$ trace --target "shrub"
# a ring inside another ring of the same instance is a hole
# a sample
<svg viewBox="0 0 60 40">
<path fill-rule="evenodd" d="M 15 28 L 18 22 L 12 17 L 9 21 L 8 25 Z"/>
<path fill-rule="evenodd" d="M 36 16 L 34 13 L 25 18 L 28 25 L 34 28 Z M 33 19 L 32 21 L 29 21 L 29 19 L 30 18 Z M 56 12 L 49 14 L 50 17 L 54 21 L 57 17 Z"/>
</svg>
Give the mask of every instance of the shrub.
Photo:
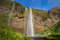
<svg viewBox="0 0 60 40">
<path fill-rule="evenodd" d="M 25 40 L 34 40 L 32 38 L 28 37 L 24 37 Z"/>
</svg>

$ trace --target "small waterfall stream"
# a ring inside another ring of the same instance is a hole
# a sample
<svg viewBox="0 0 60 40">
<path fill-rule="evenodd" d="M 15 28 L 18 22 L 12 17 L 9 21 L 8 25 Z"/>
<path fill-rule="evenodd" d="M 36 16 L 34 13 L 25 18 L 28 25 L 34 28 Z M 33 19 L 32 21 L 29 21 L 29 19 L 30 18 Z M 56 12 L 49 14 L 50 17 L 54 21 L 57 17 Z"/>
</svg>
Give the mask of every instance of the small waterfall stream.
<svg viewBox="0 0 60 40">
<path fill-rule="evenodd" d="M 33 25 L 33 19 L 32 21 L 33 18 L 32 13 L 32 9 L 30 8 L 28 9 L 27 7 L 25 10 L 26 15 L 25 13 L 26 17 L 25 22 L 26 20 L 25 24 L 25 28 L 26 36 L 29 37 L 34 36 L 34 32 Z"/>
<path fill-rule="evenodd" d="M 13 13 L 15 3 L 14 1 L 12 8 L 12 9 L 9 16 L 8 25 L 9 26 L 11 18 Z"/>
</svg>

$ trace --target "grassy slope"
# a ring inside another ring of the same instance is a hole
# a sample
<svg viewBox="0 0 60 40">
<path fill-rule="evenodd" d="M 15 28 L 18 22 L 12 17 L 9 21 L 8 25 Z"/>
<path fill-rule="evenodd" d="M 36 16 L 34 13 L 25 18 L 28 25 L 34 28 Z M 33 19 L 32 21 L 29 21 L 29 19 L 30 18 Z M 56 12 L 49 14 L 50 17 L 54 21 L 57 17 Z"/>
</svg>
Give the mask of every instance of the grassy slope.
<svg viewBox="0 0 60 40">
<path fill-rule="evenodd" d="M 0 40 L 34 40 L 29 37 L 21 37 L 23 36 L 19 33 L 18 35 L 18 33 L 14 33 L 12 29 L 1 22 L 0 23 Z"/>
<path fill-rule="evenodd" d="M 49 29 L 48 29 L 50 33 L 51 31 L 51 35 L 49 35 L 41 38 L 48 40 L 60 40 L 60 22 L 58 22 L 55 26 Z M 45 30 L 46 32 L 48 31 L 46 30 Z"/>
<path fill-rule="evenodd" d="M 41 31 L 34 32 L 37 34 L 49 34 L 47 35 L 54 34 L 60 34 L 60 22 L 58 22 L 58 23 L 49 29 L 45 30 L 40 32 Z"/>
<path fill-rule="evenodd" d="M 4 24 L 5 23 L 0 22 L 0 40 L 17 40 L 18 37 L 18 39 L 22 38 L 22 39 L 24 38 L 20 35 L 22 34 L 14 33 L 12 29 Z"/>
</svg>

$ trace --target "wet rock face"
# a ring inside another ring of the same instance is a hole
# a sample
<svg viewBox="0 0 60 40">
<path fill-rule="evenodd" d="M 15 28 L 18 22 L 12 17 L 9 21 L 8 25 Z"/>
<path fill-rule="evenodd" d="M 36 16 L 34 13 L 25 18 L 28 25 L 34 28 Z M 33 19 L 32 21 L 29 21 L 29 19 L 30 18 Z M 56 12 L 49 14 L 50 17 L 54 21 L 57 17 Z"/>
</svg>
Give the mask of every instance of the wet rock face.
<svg viewBox="0 0 60 40">
<path fill-rule="evenodd" d="M 0 14 L 9 15 L 10 14 L 10 10 L 6 7 L 0 7 Z"/>
<path fill-rule="evenodd" d="M 18 17 L 13 17 L 11 21 L 10 26 L 15 32 L 19 32 L 19 33 L 23 32 L 24 24 L 24 18 L 19 19 Z"/>
<path fill-rule="evenodd" d="M 56 8 L 51 9 L 51 11 L 56 11 L 56 12 L 60 11 L 60 8 L 54 7 Z"/>
<path fill-rule="evenodd" d="M 35 30 L 38 31 L 43 31 L 44 30 L 44 26 L 37 26 Z"/>
<path fill-rule="evenodd" d="M 59 7 L 57 10 L 57 8 L 53 8 L 49 13 L 49 17 L 46 18 L 48 19 L 44 20 L 42 16 L 41 18 L 41 14 L 40 16 L 34 15 L 34 27 L 38 29 L 34 29 L 37 31 L 38 30 L 39 31 L 43 30 L 44 29 L 47 29 L 53 26 L 60 21 L 60 17 L 59 19 L 60 14 L 59 16 L 60 12 L 59 14 L 60 11 L 59 12 L 58 9 L 60 10 L 60 9 Z M 46 14 L 48 17 L 48 13 Z M 46 27 L 44 28 L 42 26 Z M 41 30 L 41 27 L 43 28 Z M 54 11 L 53 12 L 53 10 L 54 10 Z"/>
<path fill-rule="evenodd" d="M 20 19 L 17 17 L 13 17 L 13 19 L 11 21 L 11 25 L 17 26 L 18 28 L 22 28 L 24 25 L 24 20 L 23 22 L 24 18 Z"/>
<path fill-rule="evenodd" d="M 16 11 L 14 11 L 12 15 L 11 22 L 10 23 L 10 27 L 16 32 L 20 33 L 24 30 L 22 30 L 24 26 L 24 18 L 20 18 L 16 16 L 17 17 L 13 17 L 16 15 Z M 11 11 L 9 8 L 5 7 L 0 7 L 0 14 L 5 14 L 3 15 L 9 16 Z"/>
</svg>

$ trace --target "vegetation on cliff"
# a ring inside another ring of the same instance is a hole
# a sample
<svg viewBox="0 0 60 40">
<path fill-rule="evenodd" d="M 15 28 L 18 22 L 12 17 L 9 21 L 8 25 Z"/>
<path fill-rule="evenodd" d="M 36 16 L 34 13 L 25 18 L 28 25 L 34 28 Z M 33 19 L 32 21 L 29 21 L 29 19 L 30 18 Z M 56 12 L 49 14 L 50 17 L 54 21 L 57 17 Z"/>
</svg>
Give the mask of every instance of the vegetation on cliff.
<svg viewBox="0 0 60 40">
<path fill-rule="evenodd" d="M 47 32 L 49 33 L 50 31 L 50 35 L 43 37 L 41 38 L 48 40 L 59 40 L 60 38 L 60 22 L 59 22 L 51 28 L 44 31 L 44 32 L 48 33 Z"/>
<path fill-rule="evenodd" d="M 47 15 L 41 10 L 33 9 L 33 11 L 34 15 L 41 16 L 44 18 L 47 18 Z M 42 12 L 42 13 L 41 14 L 41 12 Z"/>
<path fill-rule="evenodd" d="M 26 7 L 17 2 L 16 1 L 6 0 L 2 0 L 1 2 L 0 0 L 0 5 L 3 6 L 8 7 L 11 11 L 12 5 L 15 1 L 15 10 L 16 11 L 18 12 L 16 12 L 19 17 L 24 17 L 24 12 Z M 34 15 L 41 16 L 43 19 L 47 19 L 48 17 L 47 13 L 48 14 L 50 13 L 42 10 L 34 9 L 33 10 Z M 52 10 L 55 10 L 53 9 L 58 10 L 59 8 L 58 9 L 56 7 L 56 9 L 54 7 Z M 60 16 L 60 12 L 58 12 L 59 18 Z M 55 11 L 54 13 L 56 13 Z M 20 11 L 19 12 L 19 10 L 20 10 Z M 54 15 L 54 14 L 53 13 L 53 15 Z"/>
<path fill-rule="evenodd" d="M 0 6 L 7 7 L 8 7 L 10 11 L 12 7 L 14 2 L 15 2 L 14 9 L 14 13 L 15 11 L 20 18 L 20 16 L 19 15 L 21 14 L 24 15 L 24 12 L 26 7 L 15 1 L 7 0 L 0 0 Z M 18 14 L 18 13 L 19 13 L 19 14 Z"/>
<path fill-rule="evenodd" d="M 5 14 L 0 14 L 0 22 L 2 22 L 7 25 L 9 16 L 3 15 Z"/>
</svg>

